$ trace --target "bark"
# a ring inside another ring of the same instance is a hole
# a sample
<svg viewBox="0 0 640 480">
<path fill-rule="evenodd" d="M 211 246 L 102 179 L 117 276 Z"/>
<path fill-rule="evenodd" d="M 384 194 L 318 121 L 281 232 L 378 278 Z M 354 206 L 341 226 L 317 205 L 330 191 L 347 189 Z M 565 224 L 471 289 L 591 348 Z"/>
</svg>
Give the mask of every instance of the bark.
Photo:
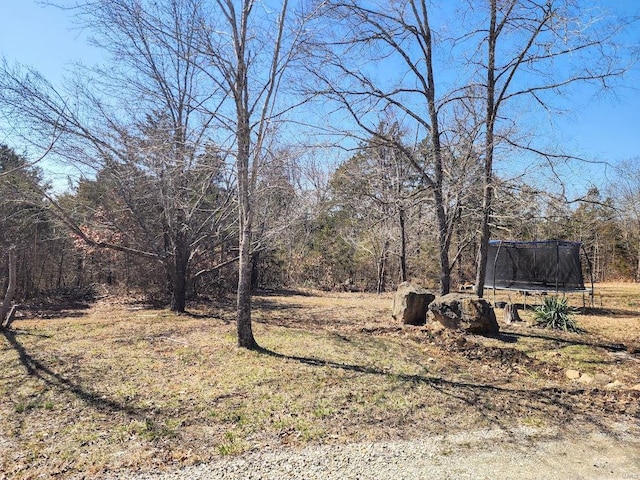
<svg viewBox="0 0 640 480">
<path fill-rule="evenodd" d="M 238 346 L 250 349 L 256 349 L 259 347 L 254 337 L 252 329 L 251 310 L 252 306 L 251 291 L 251 279 L 252 267 L 250 247 L 251 245 L 251 229 L 244 227 L 241 232 L 240 243 L 239 276 L 237 294 L 237 324 Z"/>
<path fill-rule="evenodd" d="M 480 234 L 480 238 L 478 256 L 478 261 L 476 279 L 476 293 L 478 297 L 482 298 L 484 294 L 485 279 L 486 273 L 488 253 L 488 249 L 490 237 L 490 221 L 491 213 L 492 187 L 488 184 L 485 188 L 482 209 L 482 224 Z M 490 178 L 490 174 L 487 176 Z"/>
<path fill-rule="evenodd" d="M 440 294 L 445 295 L 450 292 L 451 270 L 449 259 L 449 254 L 450 236 L 448 230 L 448 223 L 444 207 L 441 196 L 440 197 L 436 196 L 436 212 L 438 227 L 439 259 L 440 267 Z"/>
<path fill-rule="evenodd" d="M 240 231 L 239 238 L 239 269 L 237 295 L 237 324 L 238 346 L 250 349 L 257 349 L 258 345 L 253 335 L 251 310 L 252 306 L 251 291 L 252 263 L 251 249 L 253 212 L 251 202 L 251 185 L 249 168 L 251 157 L 251 133 L 246 102 L 247 82 L 247 72 L 244 57 L 244 39 L 237 46 L 238 74 L 236 88 L 236 109 L 238 121 L 237 134 L 237 143 L 238 201 Z"/>
<path fill-rule="evenodd" d="M 476 293 L 478 297 L 483 298 L 490 236 L 490 222 L 493 191 L 493 163 L 495 116 L 496 107 L 495 94 L 496 83 L 495 76 L 495 57 L 497 37 L 496 25 L 497 19 L 497 9 L 496 0 L 491 0 L 490 5 L 491 14 L 488 36 L 488 61 L 487 68 L 485 136 L 484 155 L 484 185 L 482 209 L 482 221 L 480 234 L 479 251 L 476 280 Z"/>
<path fill-rule="evenodd" d="M 377 294 L 381 294 L 385 290 L 386 286 L 386 267 L 388 252 L 390 241 L 388 238 L 386 238 L 383 245 L 378 261 L 377 270 L 377 285 L 376 290 Z"/>
<path fill-rule="evenodd" d="M 520 317 L 516 305 L 508 303 L 504 308 L 503 319 L 505 323 L 521 322 L 522 320 Z"/>
<path fill-rule="evenodd" d="M 248 168 L 249 164 L 249 128 L 247 119 L 238 135 L 239 142 L 238 171 L 239 175 L 238 186 L 239 220 L 240 226 L 239 249 L 239 270 L 237 294 L 237 324 L 238 346 L 250 349 L 257 349 L 258 345 L 253 334 L 251 312 L 252 305 L 251 292 L 252 264 L 251 246 L 252 238 L 252 210 L 250 201 Z"/>
<path fill-rule="evenodd" d="M 0 307 L 0 325 L 3 325 L 6 317 L 11 308 L 12 301 L 15 294 L 17 278 L 17 259 L 16 250 L 13 246 L 9 248 L 8 259 L 9 279 L 7 288 L 2 305 Z"/>
<path fill-rule="evenodd" d="M 56 285 L 56 289 L 60 289 L 63 283 L 63 268 L 65 255 L 65 251 L 66 250 L 62 249 L 60 254 L 60 258 L 58 264 L 57 280 Z"/>
<path fill-rule="evenodd" d="M 432 36 L 426 9 L 424 9 L 424 25 L 425 57 L 427 72 L 427 80 L 428 88 L 426 92 L 430 124 L 432 155 L 434 167 L 434 183 L 432 187 L 435 204 L 438 230 L 438 237 L 440 272 L 440 295 L 448 294 L 450 290 L 450 274 L 449 251 L 450 238 L 447 217 L 443 199 L 443 164 L 438 109 L 436 105 L 436 87 L 433 69 Z"/>
<path fill-rule="evenodd" d="M 6 322 L 4 326 L 8 329 L 11 328 L 11 325 L 15 317 L 15 315 L 18 305 L 13 305 L 10 310 L 6 317 Z"/>
<path fill-rule="evenodd" d="M 257 252 L 253 252 L 251 262 L 252 266 L 251 279 L 251 284 L 252 292 L 256 290 L 259 286 L 260 282 L 260 252 L 255 251 Z"/>
<path fill-rule="evenodd" d="M 171 292 L 172 296 L 170 309 L 175 312 L 184 313 L 186 309 L 186 293 L 189 251 L 186 238 L 184 233 L 179 232 L 177 236 L 171 274 Z"/>
<path fill-rule="evenodd" d="M 408 278 L 406 258 L 407 256 L 406 233 L 405 216 L 405 210 L 401 208 L 398 216 L 399 220 L 400 232 L 401 248 L 400 253 L 400 275 L 401 283 L 406 282 Z"/>
<path fill-rule="evenodd" d="M 258 40 L 252 37 L 249 22 L 255 2 L 247 0 L 240 2 L 225 0 L 217 3 L 224 6 L 225 16 L 233 31 L 232 36 L 235 64 L 231 71 L 225 71 L 224 76 L 230 87 L 235 105 L 235 119 L 237 186 L 239 221 L 239 267 L 237 298 L 237 324 L 238 346 L 254 350 L 259 348 L 252 331 L 251 307 L 252 247 L 252 228 L 254 213 L 253 209 L 260 159 L 263 154 L 265 138 L 268 134 L 269 117 L 275 101 L 275 97 L 284 66 L 280 65 L 285 16 L 288 11 L 288 1 L 283 1 L 277 25 L 278 32 L 271 60 L 271 65 L 263 91 L 263 97 L 255 104 L 251 96 L 249 84 L 249 64 L 255 52 L 251 52 L 249 42 Z M 252 118 L 252 114 L 260 110 L 258 119 Z M 252 77 L 252 81 L 259 81 L 258 77 Z M 236 3 L 241 3 L 238 10 Z"/>
</svg>

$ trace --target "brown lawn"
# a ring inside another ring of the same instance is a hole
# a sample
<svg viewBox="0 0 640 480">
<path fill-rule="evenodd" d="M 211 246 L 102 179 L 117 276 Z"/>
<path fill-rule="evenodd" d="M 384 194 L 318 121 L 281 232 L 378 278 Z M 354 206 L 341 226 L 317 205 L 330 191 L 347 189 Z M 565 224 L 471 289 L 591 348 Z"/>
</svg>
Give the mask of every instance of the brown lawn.
<svg viewBox="0 0 640 480">
<path fill-rule="evenodd" d="M 33 312 L 37 316 L 15 320 L 12 330 L 0 334 L 0 473 L 1 478 L 65 478 L 85 475 L 93 477 L 113 471 L 163 469 L 259 449 L 290 448 L 310 444 L 405 438 L 490 427 L 509 429 L 516 426 L 551 427 L 570 435 L 594 429 L 606 432 L 621 424 L 638 427 L 640 410 L 640 284 L 598 284 L 594 308 L 574 316 L 585 332 L 580 334 L 543 330 L 532 325 L 530 311 L 521 312 L 524 324 L 502 326 L 501 335 L 491 338 L 457 334 L 430 327 L 402 327 L 390 318 L 391 295 L 303 292 L 274 293 L 255 297 L 255 336 L 264 350 L 257 353 L 236 348 L 233 306 L 229 303 L 200 305 L 185 316 L 114 298 L 103 299 L 88 308 L 54 312 Z M 566 378 L 568 368 L 587 375 L 580 381 Z M 571 297 L 572 305 L 582 307 L 582 295 Z M 512 293 L 510 301 L 524 303 Z"/>
</svg>

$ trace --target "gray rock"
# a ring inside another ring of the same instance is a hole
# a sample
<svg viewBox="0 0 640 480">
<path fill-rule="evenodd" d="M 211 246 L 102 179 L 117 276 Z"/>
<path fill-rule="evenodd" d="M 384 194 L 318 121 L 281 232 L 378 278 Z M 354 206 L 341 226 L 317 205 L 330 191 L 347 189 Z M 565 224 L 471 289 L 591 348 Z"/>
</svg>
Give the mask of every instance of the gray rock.
<svg viewBox="0 0 640 480">
<path fill-rule="evenodd" d="M 496 319 L 495 313 L 490 303 L 485 300 L 474 295 L 468 295 L 456 293 L 452 293 L 438 297 L 429 305 L 429 309 L 436 320 L 444 326 L 451 329 L 459 329 L 469 333 L 484 334 L 495 334 L 499 332 L 499 326 Z"/>
<path fill-rule="evenodd" d="M 435 298 L 434 294 L 423 287 L 407 282 L 403 282 L 398 287 L 393 299 L 392 315 L 395 320 L 407 325 L 424 325 L 426 322 L 426 317 L 429 305 Z"/>
</svg>

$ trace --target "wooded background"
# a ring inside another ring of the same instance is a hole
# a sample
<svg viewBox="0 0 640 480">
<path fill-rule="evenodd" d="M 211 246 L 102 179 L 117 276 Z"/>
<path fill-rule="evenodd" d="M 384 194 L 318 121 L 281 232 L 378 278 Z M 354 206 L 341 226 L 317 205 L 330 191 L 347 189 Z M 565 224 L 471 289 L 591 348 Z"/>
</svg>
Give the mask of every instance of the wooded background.
<svg viewBox="0 0 640 480">
<path fill-rule="evenodd" d="M 331 290 L 387 291 L 409 278 L 445 293 L 459 284 L 473 283 L 482 295 L 488 238 L 520 240 L 563 239 L 583 242 L 596 281 L 628 279 L 640 281 L 640 167 L 636 158 L 611 166 L 608 159 L 582 158 L 562 145 L 548 143 L 545 134 L 553 129 L 553 115 L 569 108 L 565 95 L 605 95 L 624 85 L 626 73 L 636 64 L 639 48 L 623 40 L 637 21 L 574 1 L 471 0 L 445 6 L 423 0 L 290 2 L 243 0 L 100 0 L 77 3 L 69 12 L 106 56 L 101 66 L 76 66 L 62 84 L 53 84 L 31 67 L 2 61 L 0 71 L 0 111 L 12 124 L 5 137 L 29 148 L 20 154 L 11 143 L 0 150 L 0 218 L 2 250 L 17 246 L 17 299 L 26 299 L 49 292 L 98 284 L 164 298 L 173 311 L 185 311 L 187 299 L 237 292 L 240 344 L 255 347 L 250 327 L 250 290 L 257 288 L 310 287 Z M 598 189 L 586 178 L 578 189 L 566 187 L 566 172 L 594 162 L 608 172 L 608 186 Z M 67 189 L 53 183 L 46 166 L 51 158 L 75 170 Z M 9 257 L 2 254 L 1 276 L 6 287 Z"/>
<path fill-rule="evenodd" d="M 364 149 L 312 186 L 306 181 L 302 187 L 297 169 L 282 164 L 261 181 L 264 198 L 259 204 L 256 224 L 260 235 L 252 259 L 252 284 L 254 288 L 308 287 L 328 290 L 389 291 L 406 277 L 436 288 L 438 283 L 437 240 L 428 194 L 418 181 L 398 180 L 399 166 L 376 150 Z M 94 180 L 87 180 L 58 199 L 83 232 L 94 241 L 126 246 L 126 251 L 89 244 L 60 220 L 30 182 L 45 186 L 41 173 L 33 166 L 14 170 L 27 161 L 3 146 L 0 155 L 1 172 L 11 171 L 2 178 L 0 216 L 3 232 L 2 286 L 8 281 L 8 246 L 17 245 L 18 272 L 17 297 L 24 299 L 55 290 L 103 283 L 129 292 L 145 292 L 170 301 L 171 276 L 162 258 L 166 238 L 161 193 L 157 180 L 140 173 L 121 178 L 121 185 L 105 171 Z M 609 195 L 593 190 L 573 204 L 548 193 L 499 184 L 492 224 L 495 238 L 526 240 L 553 238 L 581 241 L 591 263 L 595 281 L 619 280 L 640 281 L 640 168 L 636 167 L 635 176 L 624 170 L 624 177 L 612 184 Z M 195 298 L 199 294 L 218 295 L 235 291 L 237 280 L 237 221 L 233 214 L 235 190 L 228 184 L 217 184 L 207 194 L 205 214 L 216 210 L 220 218 L 205 223 L 198 246 L 192 251 L 187 274 L 187 298 Z M 452 249 L 459 251 L 452 269 L 454 285 L 473 282 L 476 267 L 478 211 L 473 203 L 464 210 L 453 237 Z M 157 241 L 158 258 L 134 252 L 142 241 Z M 135 197 L 136 212 L 127 207 L 126 200 Z"/>
</svg>

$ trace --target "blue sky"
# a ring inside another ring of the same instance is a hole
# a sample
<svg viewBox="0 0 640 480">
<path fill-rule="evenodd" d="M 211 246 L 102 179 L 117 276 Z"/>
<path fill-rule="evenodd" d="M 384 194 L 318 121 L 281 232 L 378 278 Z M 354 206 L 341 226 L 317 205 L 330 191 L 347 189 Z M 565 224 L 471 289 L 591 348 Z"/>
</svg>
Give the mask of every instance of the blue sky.
<svg viewBox="0 0 640 480">
<path fill-rule="evenodd" d="M 99 53 L 90 47 L 81 31 L 73 27 L 69 11 L 47 6 L 33 0 L 2 0 L 2 10 L 3 24 L 0 30 L 0 53 L 10 61 L 17 61 L 23 64 L 33 66 L 43 73 L 47 78 L 59 79 L 68 65 L 73 61 L 82 59 L 91 62 Z M 65 0 L 56 3 L 63 5 L 69 5 L 73 3 Z"/>
<path fill-rule="evenodd" d="M 73 26 L 69 12 L 49 6 L 33 0 L 0 0 L 3 23 L 0 33 L 0 55 L 11 63 L 15 62 L 35 68 L 54 84 L 59 84 L 66 70 L 72 68 L 72 63 L 79 61 L 90 64 L 100 58 L 100 53 L 89 45 L 83 32 Z M 65 190 L 68 185 L 68 178 L 76 178 L 79 172 L 68 165 L 58 163 L 48 158 L 39 164 L 56 190 Z M 0 117 L 0 142 L 8 144 L 20 153 L 26 152 L 29 159 L 39 158 L 42 153 L 19 143 L 11 134 L 11 128 Z M 72 0 L 62 0 L 56 3 L 62 5 L 72 5 Z"/>
<path fill-rule="evenodd" d="M 640 65 L 630 72 L 622 87 L 615 93 L 595 98 L 578 96 L 573 100 L 572 109 L 565 118 L 554 120 L 558 128 L 553 132 L 554 142 L 560 142 L 578 155 L 594 159 L 615 163 L 621 160 L 635 159 L 640 162 Z M 100 54 L 88 45 L 84 33 L 73 27 L 69 12 L 41 4 L 33 0 L 2 0 L 3 25 L 0 31 L 0 54 L 10 62 L 16 61 L 36 68 L 55 84 L 59 82 L 65 70 L 76 60 L 89 64 L 94 63 Z M 582 165 L 575 170 L 576 181 L 592 183 L 598 185 L 601 179 L 605 180 L 605 168 L 601 165 L 588 166 Z M 640 12 L 639 0 L 601 0 L 604 6 L 626 15 Z M 628 41 L 640 45 L 640 28 L 629 35 Z M 72 5 L 73 0 L 59 0 L 62 5 Z M 0 133 L 0 142 L 8 142 L 7 138 Z"/>
</svg>

